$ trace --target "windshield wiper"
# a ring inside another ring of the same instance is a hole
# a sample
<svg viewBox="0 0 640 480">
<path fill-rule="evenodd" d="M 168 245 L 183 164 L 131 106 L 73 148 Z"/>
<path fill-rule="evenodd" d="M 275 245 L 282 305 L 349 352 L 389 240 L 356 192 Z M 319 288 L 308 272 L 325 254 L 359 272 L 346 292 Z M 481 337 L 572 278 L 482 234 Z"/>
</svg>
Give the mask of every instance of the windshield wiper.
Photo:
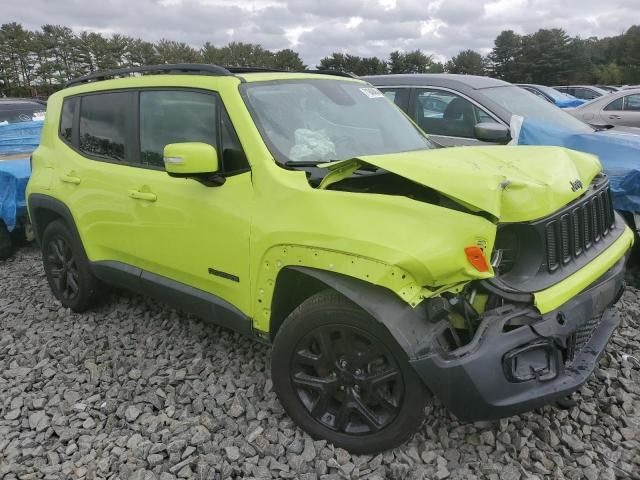
<svg viewBox="0 0 640 480">
<path fill-rule="evenodd" d="M 342 159 L 336 159 L 332 160 L 328 160 L 310 161 L 287 161 L 283 164 L 288 167 L 294 167 L 298 166 L 303 167 L 316 167 L 321 164 L 332 163 L 342 161 Z"/>
</svg>

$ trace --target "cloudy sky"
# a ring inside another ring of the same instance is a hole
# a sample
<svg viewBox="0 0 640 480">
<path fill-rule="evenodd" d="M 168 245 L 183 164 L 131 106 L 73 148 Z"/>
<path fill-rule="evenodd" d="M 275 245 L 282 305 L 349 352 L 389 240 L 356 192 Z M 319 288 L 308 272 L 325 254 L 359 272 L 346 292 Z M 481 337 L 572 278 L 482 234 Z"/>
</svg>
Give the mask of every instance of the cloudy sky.
<svg viewBox="0 0 640 480">
<path fill-rule="evenodd" d="M 27 0 L 0 0 L 0 22 L 16 21 L 33 30 L 46 23 L 67 25 L 74 29 L 126 34 L 154 41 L 164 38 L 186 42 L 199 48 L 206 40 L 218 46 L 233 41 L 259 43 L 270 49 L 293 48 L 301 54 L 305 62 L 313 66 L 323 57 L 337 50 L 359 55 L 386 57 L 390 51 L 419 49 L 434 54 L 440 59 L 446 59 L 463 49 L 472 48 L 485 53 L 492 47 L 495 36 L 504 29 L 512 29 L 520 33 L 530 33 L 544 27 L 562 27 L 571 34 L 585 37 L 621 34 L 636 19 L 640 19 L 640 0 L 274 0 Z"/>
</svg>

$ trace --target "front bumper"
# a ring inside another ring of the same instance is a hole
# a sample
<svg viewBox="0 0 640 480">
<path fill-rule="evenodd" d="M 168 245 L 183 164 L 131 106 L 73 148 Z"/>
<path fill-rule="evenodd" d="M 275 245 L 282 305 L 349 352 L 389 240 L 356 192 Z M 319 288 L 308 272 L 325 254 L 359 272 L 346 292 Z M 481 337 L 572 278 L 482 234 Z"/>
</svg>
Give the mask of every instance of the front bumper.
<svg viewBox="0 0 640 480">
<path fill-rule="evenodd" d="M 619 299 L 624 287 L 625 258 L 622 258 L 593 284 L 554 310 L 541 314 L 532 307 L 505 306 L 487 313 L 472 342 L 456 350 L 448 352 L 441 350 L 411 361 L 413 367 L 433 394 L 438 397 L 449 410 L 461 419 L 467 421 L 490 420 L 509 416 L 531 410 L 576 391 L 590 376 L 620 320 L 611 307 Z"/>
</svg>

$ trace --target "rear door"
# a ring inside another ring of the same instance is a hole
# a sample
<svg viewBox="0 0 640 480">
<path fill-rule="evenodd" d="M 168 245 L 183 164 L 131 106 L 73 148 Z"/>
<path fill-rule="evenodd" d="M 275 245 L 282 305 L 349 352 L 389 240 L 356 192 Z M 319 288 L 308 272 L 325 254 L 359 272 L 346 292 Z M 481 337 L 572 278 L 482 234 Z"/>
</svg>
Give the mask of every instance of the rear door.
<svg viewBox="0 0 640 480">
<path fill-rule="evenodd" d="M 640 99 L 640 95 L 629 95 L 625 96 L 621 96 L 611 101 L 598 113 L 602 124 L 621 126 L 640 126 L 640 118 L 637 117 L 640 115 L 640 106 L 636 105 L 638 99 Z M 630 99 L 628 97 L 636 97 Z"/>
<path fill-rule="evenodd" d="M 635 127 L 640 127 L 640 94 L 632 94 L 624 97 L 624 108 L 622 112 L 619 112 L 620 117 L 618 125 L 621 125 Z"/>
<path fill-rule="evenodd" d="M 112 92 L 101 92 L 66 98 L 63 104 L 59 133 L 64 146 L 58 150 L 59 157 L 55 164 L 55 172 L 52 188 L 57 196 L 67 205 L 71 212 L 90 260 L 113 260 L 132 264 L 136 263 L 135 221 L 129 200 L 121 189 L 136 169 L 131 166 L 133 161 L 133 93 L 125 91 Z"/>
</svg>

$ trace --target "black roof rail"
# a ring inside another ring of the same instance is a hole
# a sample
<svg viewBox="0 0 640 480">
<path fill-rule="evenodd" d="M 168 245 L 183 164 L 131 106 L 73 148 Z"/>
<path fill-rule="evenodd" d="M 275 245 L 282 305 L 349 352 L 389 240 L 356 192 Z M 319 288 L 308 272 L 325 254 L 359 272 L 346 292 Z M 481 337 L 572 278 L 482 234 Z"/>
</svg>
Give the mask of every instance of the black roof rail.
<svg viewBox="0 0 640 480">
<path fill-rule="evenodd" d="M 189 74 L 219 76 L 231 76 L 234 74 L 222 66 L 207 64 L 161 64 L 119 69 L 99 71 L 73 79 L 67 82 L 66 87 L 87 83 L 94 81 L 100 81 L 120 76 L 128 76 L 138 73 L 179 74 Z"/>
<path fill-rule="evenodd" d="M 339 70 L 325 69 L 315 69 L 311 70 L 305 70 L 301 73 L 310 73 L 336 76 L 349 78 L 353 78 L 358 79 L 359 77 L 352 73 Z"/>
<path fill-rule="evenodd" d="M 239 67 L 237 66 L 233 67 L 227 66 L 225 68 L 230 72 L 234 74 L 250 73 L 271 72 L 282 72 L 284 73 L 289 71 L 282 69 L 263 67 L 249 67 L 243 66 Z"/>
<path fill-rule="evenodd" d="M 128 76 L 139 73 L 162 74 L 188 74 L 218 76 L 233 76 L 234 74 L 268 72 L 297 73 L 306 73 L 330 75 L 351 78 L 359 78 L 353 74 L 337 70 L 324 69 L 306 70 L 296 72 L 280 69 L 257 67 L 226 67 L 210 64 L 161 64 L 119 69 L 99 71 L 76 78 L 71 80 L 66 83 L 65 87 L 69 87 L 85 83 L 97 81 L 101 81 L 121 76 Z"/>
<path fill-rule="evenodd" d="M 353 74 L 343 71 L 328 69 L 308 69 L 300 71 L 260 67 L 225 67 L 226 69 L 235 74 L 268 72 L 297 73 L 302 73 L 321 74 L 352 78 L 359 78 Z"/>
</svg>

